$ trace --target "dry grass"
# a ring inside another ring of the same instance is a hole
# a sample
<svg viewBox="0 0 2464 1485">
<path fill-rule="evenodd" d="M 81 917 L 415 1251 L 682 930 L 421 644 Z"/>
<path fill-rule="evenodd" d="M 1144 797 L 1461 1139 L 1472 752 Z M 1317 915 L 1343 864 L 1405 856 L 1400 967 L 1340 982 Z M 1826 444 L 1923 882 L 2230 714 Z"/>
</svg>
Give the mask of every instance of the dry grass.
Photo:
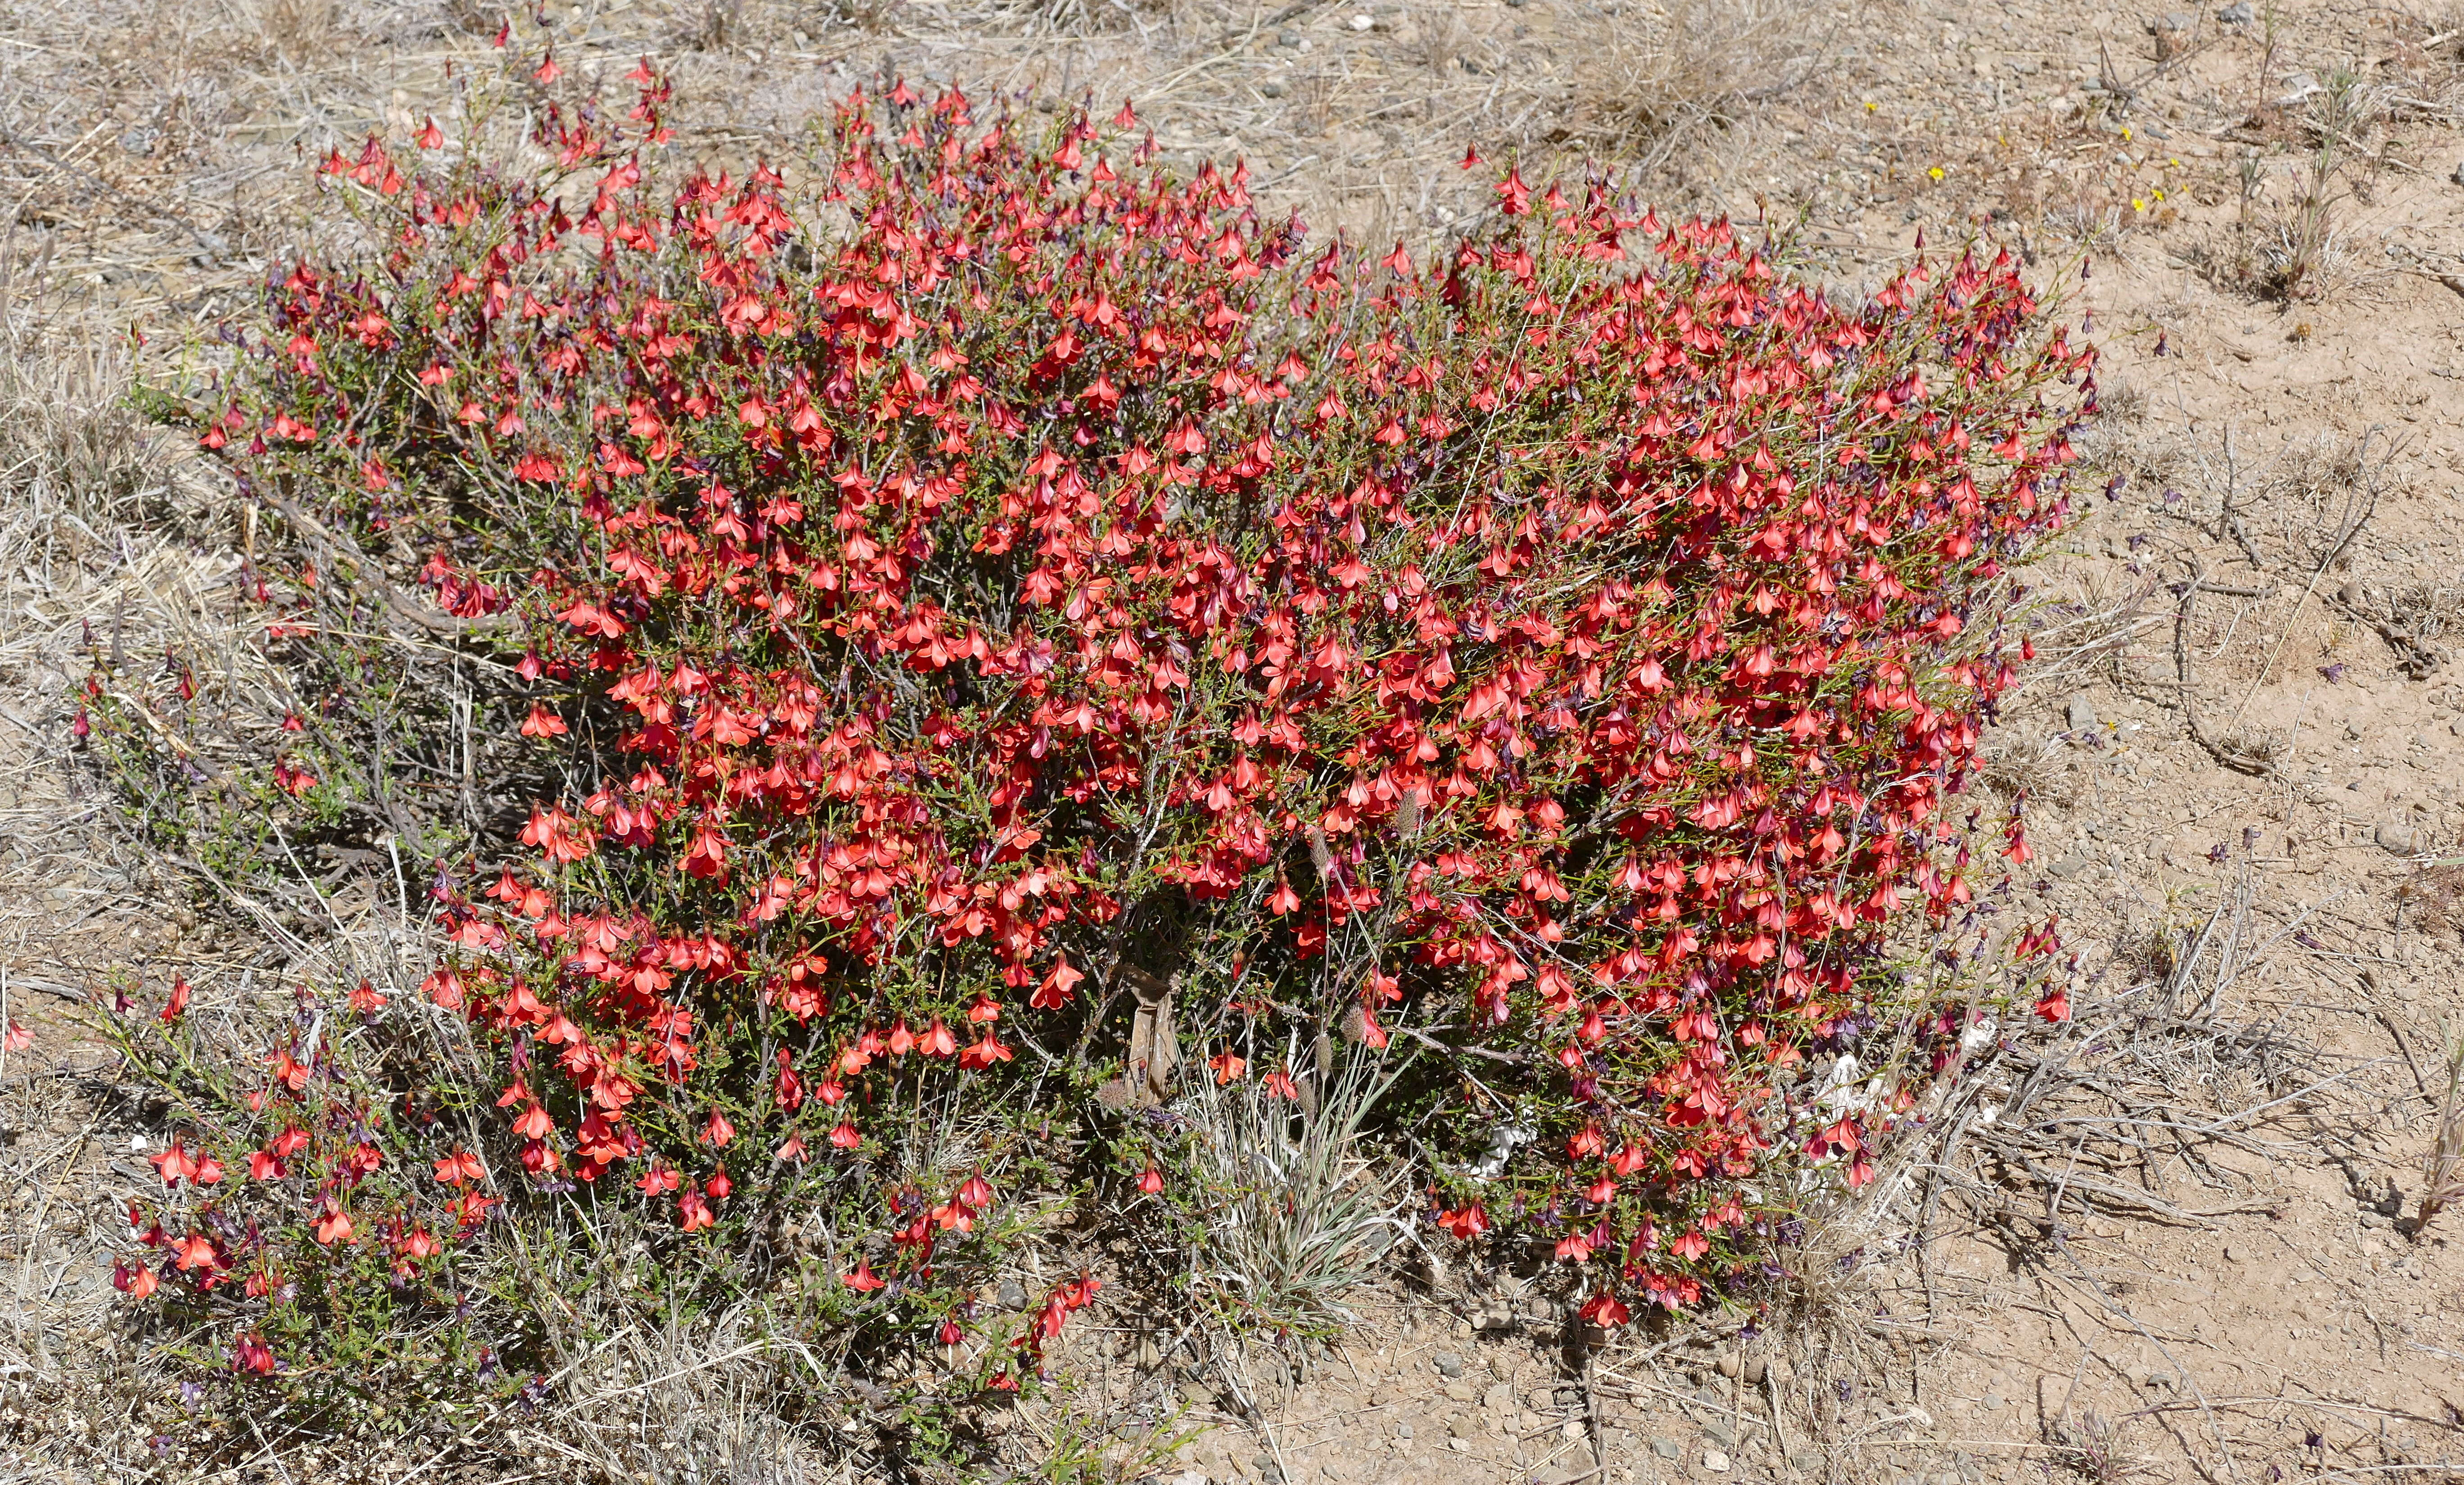
<svg viewBox="0 0 2464 1485">
<path fill-rule="evenodd" d="M 1585 55 L 1573 70 L 1574 115 L 1587 141 L 1649 170 L 1714 131 L 1739 123 L 1755 108 L 1806 85 L 1820 66 L 1825 17 L 1792 0 L 1658 0 L 1607 7 L 1585 41 Z"/>
<path fill-rule="evenodd" d="M 2449 1030 L 2446 1036 L 2445 1076 L 2438 1100 L 2436 1127 L 2424 1161 L 2424 1183 L 2414 1228 L 2417 1236 L 2446 1206 L 2464 1200 L 2464 1030 Z"/>
</svg>

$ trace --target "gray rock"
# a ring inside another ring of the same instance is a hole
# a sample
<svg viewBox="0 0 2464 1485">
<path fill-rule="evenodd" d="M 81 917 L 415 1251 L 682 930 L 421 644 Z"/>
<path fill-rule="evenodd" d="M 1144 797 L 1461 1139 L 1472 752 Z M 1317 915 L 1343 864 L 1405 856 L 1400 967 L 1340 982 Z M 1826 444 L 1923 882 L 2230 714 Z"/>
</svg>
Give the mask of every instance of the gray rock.
<svg viewBox="0 0 2464 1485">
<path fill-rule="evenodd" d="M 2080 852 L 2075 850 L 2053 862 L 2047 869 L 2054 878 L 2066 880 L 2078 875 L 2088 868 L 2091 863 L 2090 859 Z"/>
<path fill-rule="evenodd" d="M 2100 725 L 2100 720 L 2090 698 L 2085 693 L 2074 693 L 2067 703 L 2067 718 L 2069 730 L 2075 732 L 2094 732 Z"/>
<path fill-rule="evenodd" d="M 1397 1437 L 1409 1442 L 1414 1436 L 1414 1424 L 1407 1419 L 1397 1424 Z"/>
<path fill-rule="evenodd" d="M 1490 1386 L 1483 1395 L 1482 1402 L 1484 1408 L 1493 1412 L 1502 1412 L 1511 1408 L 1513 1400 L 1510 1387 L 1502 1381 Z"/>
<path fill-rule="evenodd" d="M 1286 48 L 1298 48 L 1304 38 L 1300 30 L 1287 27 L 1278 32 L 1276 38 L 1277 45 Z"/>
<path fill-rule="evenodd" d="M 1655 1438 L 1652 1442 L 1652 1451 L 1661 1458 L 1673 1460 L 1681 1458 L 1683 1454 L 1683 1448 L 1678 1442 L 1665 1438 Z"/>
<path fill-rule="evenodd" d="M 1023 1309 L 1028 1301 L 1028 1296 L 1020 1282 L 1014 1278 L 1003 1279 L 997 1297 L 997 1304 L 1003 1309 Z"/>
<path fill-rule="evenodd" d="M 1440 1374 L 1448 1378 L 1461 1378 L 1464 1368 L 1463 1359 L 1459 1355 L 1452 1353 L 1439 1353 L 1433 1358 L 1436 1368 Z"/>
<path fill-rule="evenodd" d="M 2255 23 L 2256 17 L 2255 10 L 2249 0 L 2233 0 L 2233 3 L 2220 7 L 2216 13 L 2219 22 L 2230 27 L 2248 27 Z"/>
<path fill-rule="evenodd" d="M 2409 822 L 2381 822 L 2373 831 L 2373 840 L 2382 849 L 2395 855 L 2408 857 L 2416 854 L 2421 848 L 2423 843 L 2421 832 Z"/>
<path fill-rule="evenodd" d="M 2457 185 L 2464 185 L 2464 163 L 2459 163 L 2453 176 Z"/>
<path fill-rule="evenodd" d="M 1714 1418 L 1705 1421 L 1701 1428 L 1705 1435 L 1725 1448 L 1733 1446 L 1735 1439 L 1734 1431 L 1725 1420 Z"/>
</svg>

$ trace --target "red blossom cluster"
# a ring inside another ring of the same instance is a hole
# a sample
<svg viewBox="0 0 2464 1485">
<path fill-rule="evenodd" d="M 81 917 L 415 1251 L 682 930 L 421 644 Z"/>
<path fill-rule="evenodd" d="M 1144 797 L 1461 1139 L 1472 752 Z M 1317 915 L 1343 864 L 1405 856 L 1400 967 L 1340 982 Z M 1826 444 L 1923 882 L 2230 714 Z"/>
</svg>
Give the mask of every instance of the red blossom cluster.
<svg viewBox="0 0 2464 1485">
<path fill-rule="evenodd" d="M 2070 424 L 2059 389 L 2089 370 L 2003 257 L 1917 265 L 1860 305 L 1793 283 L 1724 222 L 1663 222 L 1593 179 L 1535 188 L 1506 171 L 1489 226 L 1428 257 L 1357 254 L 1260 214 L 1243 166 L 1174 180 L 1126 132 L 1077 118 L 1039 141 L 953 94 L 850 98 L 805 193 L 767 167 L 659 186 L 634 148 L 665 96 L 646 68 L 633 139 L 550 109 L 553 178 L 434 177 L 378 143 L 328 161 L 387 229 L 381 269 L 292 267 L 275 280 L 258 356 L 200 422 L 247 484 L 325 528 L 417 554 L 396 579 L 522 654 L 506 725 L 543 749 L 605 744 L 597 786 L 531 811 L 517 860 L 441 898 L 452 950 L 426 989 L 500 1055 L 499 1128 L 531 1179 L 628 1185 L 684 1230 L 875 1147 L 873 1112 L 902 1081 L 1016 1087 L 1017 1062 L 1120 1047 L 1131 982 L 1159 979 L 1221 1031 L 1207 1065 L 1298 1098 L 1329 1036 L 1498 1053 L 1461 1087 L 1464 1157 L 1496 1119 L 1534 1117 L 1547 1133 L 1494 1170 L 1441 1167 L 1437 1222 L 1465 1239 L 1509 1220 L 1596 1273 L 1586 1316 L 1614 1325 L 1638 1299 L 1689 1303 L 1779 1196 L 1750 1182 L 1773 1158 L 1838 1160 L 1858 1181 L 1874 1130 L 1856 1113 L 1811 1122 L 1775 1098 L 1776 1077 L 1870 1011 L 1879 935 L 1903 911 L 1948 915 L 1969 900 L 1956 803 L 2010 658 L 1990 599 L 2003 565 L 2056 520 Z M 880 1197 L 896 1273 L 915 1279 L 995 1199 L 978 1176 Z M 353 1232 L 350 1182 L 320 1196 L 319 1241 Z M 1091 1282 L 1045 1307 L 1029 1350 L 1093 1294 Z M 387 1242 L 427 1236 L 397 1212 Z"/>
</svg>

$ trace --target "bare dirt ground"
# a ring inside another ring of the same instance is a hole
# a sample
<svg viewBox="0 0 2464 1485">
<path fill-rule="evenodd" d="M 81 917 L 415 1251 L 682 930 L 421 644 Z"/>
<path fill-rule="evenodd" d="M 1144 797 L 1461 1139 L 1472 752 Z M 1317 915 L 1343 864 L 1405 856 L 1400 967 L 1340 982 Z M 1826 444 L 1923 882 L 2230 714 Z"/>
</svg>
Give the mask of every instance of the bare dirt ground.
<svg viewBox="0 0 2464 1485">
<path fill-rule="evenodd" d="M 1658 201 L 1772 224 L 1800 271 L 1853 293 L 1915 250 L 1977 236 L 2027 256 L 2103 345 L 2103 403 L 2063 549 L 2034 570 L 2039 662 L 1994 733 L 1993 791 L 2024 797 L 2037 852 L 2013 891 L 2060 916 L 2079 965 L 2070 1027 L 2004 1031 L 1968 1084 L 1936 1092 L 1877 1194 L 1792 1250 L 1785 1303 L 1626 1336 L 1588 1357 L 1527 1273 L 1408 1273 L 1367 1299 L 1353 1339 L 1301 1369 L 1180 1378 L 1126 1312 L 1081 1345 L 1086 1398 L 1126 1438 L 1174 1412 L 1201 1431 L 1171 1451 L 1123 1452 L 1120 1473 L 1222 1481 L 2455 1479 L 2464 1472 L 2464 1212 L 2413 1229 L 2453 1018 L 2464 1027 L 2464 674 L 2455 656 L 2464 621 L 2463 21 L 2441 9 L 2317 3 L 2147 12 L 2030 0 L 1983 3 L 1187 4 L 618 0 L 512 16 L 589 76 L 649 52 L 674 62 L 693 146 L 725 162 L 785 148 L 834 94 L 887 74 L 1027 100 L 1135 98 L 1171 159 L 1246 157 L 1266 197 L 1361 240 L 1432 242 L 1483 209 L 1460 153 L 1617 168 Z M 77 1008 L 188 976 L 202 1015 L 236 1011 L 334 963 L 324 926 L 285 910 L 197 912 L 194 875 L 136 842 L 73 761 L 69 692 L 97 661 L 142 688 L 187 667 L 238 709 L 267 700 L 236 645 L 239 528 L 208 479 L 111 399 L 256 290 L 266 264 L 315 234 L 302 164 L 334 143 L 435 113 L 508 17 L 475 0 L 209 0 L 0 6 L 0 212 L 10 312 L 0 466 L 0 1006 L 35 1038 L 0 1063 L 1 1480 L 178 1474 L 179 1399 L 146 1394 L 109 1339 L 107 1254 L 143 1180 L 144 1109 L 98 1098 Z M 231 1478 L 408 1480 L 435 1460 L 272 1441 Z M 427 1476 L 554 1479 L 575 1469 L 541 1427 Z M 649 1443 L 643 1478 L 754 1478 L 693 1471 Z M 381 873 L 336 915 L 376 915 L 392 888 Z M 332 884 L 366 863 L 311 863 Z"/>
</svg>

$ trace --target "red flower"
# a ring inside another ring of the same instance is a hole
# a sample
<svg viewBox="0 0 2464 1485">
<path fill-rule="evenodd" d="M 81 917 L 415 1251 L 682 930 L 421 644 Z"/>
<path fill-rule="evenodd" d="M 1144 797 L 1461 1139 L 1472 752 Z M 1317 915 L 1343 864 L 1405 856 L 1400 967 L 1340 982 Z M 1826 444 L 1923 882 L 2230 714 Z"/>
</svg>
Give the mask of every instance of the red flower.
<svg viewBox="0 0 2464 1485">
<path fill-rule="evenodd" d="M 163 1151 L 149 1158 L 166 1187 L 177 1186 L 183 1179 L 193 1181 L 199 1170 L 199 1163 L 185 1147 L 181 1138 L 175 1136 L 168 1147 Z"/>
<path fill-rule="evenodd" d="M 958 1054 L 959 1065 L 973 1069 L 988 1068 L 996 1062 L 1010 1060 L 1013 1057 L 1012 1049 L 994 1037 L 987 1035 L 977 1043 L 971 1045 Z"/>
<path fill-rule="evenodd" d="M 885 1281 L 876 1278 L 869 1267 L 869 1258 L 861 1257 L 854 1272 L 842 1276 L 845 1286 L 859 1293 L 867 1293 L 885 1287 Z"/>
<path fill-rule="evenodd" d="M 275 1357 L 261 1337 L 253 1334 L 243 1333 L 234 1343 L 231 1365 L 234 1371 L 250 1372 L 260 1375 L 269 1374 L 275 1368 Z"/>
</svg>

